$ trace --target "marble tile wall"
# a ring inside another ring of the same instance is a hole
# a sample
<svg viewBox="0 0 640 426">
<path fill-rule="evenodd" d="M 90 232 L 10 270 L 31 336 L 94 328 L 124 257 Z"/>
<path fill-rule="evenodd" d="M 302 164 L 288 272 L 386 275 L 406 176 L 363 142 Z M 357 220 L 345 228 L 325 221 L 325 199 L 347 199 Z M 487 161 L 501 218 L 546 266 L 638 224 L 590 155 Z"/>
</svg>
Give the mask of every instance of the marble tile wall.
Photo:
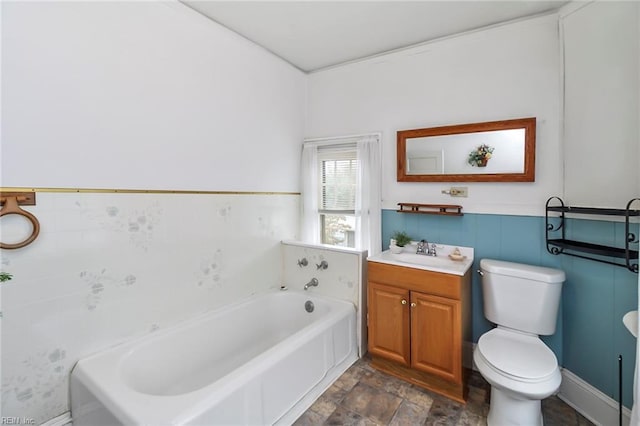
<svg viewBox="0 0 640 426">
<path fill-rule="evenodd" d="M 41 222 L 41 234 L 32 245 L 18 250 L 2 250 L 1 255 L 1 270 L 13 274 L 14 279 L 0 286 L 2 322 L 2 415 L 33 419 L 38 424 L 69 410 L 68 385 L 70 371 L 78 359 L 131 338 L 149 333 L 202 312 L 267 289 L 280 286 L 282 279 L 282 239 L 296 239 L 298 227 L 299 195 L 271 194 L 234 195 L 38 193 L 36 206 L 28 208 Z M 0 230 L 3 238 L 14 238 L 22 225 L 12 218 L 6 221 L 2 220 Z"/>
<path fill-rule="evenodd" d="M 359 293 L 361 285 L 362 263 L 366 258 L 366 251 L 362 252 L 354 249 L 343 249 L 317 245 L 318 246 L 292 241 L 283 241 L 283 265 L 284 283 L 290 288 L 297 290 L 303 290 L 305 284 L 313 278 L 319 279 L 319 285 L 310 289 L 314 293 L 350 301 L 357 305 L 359 301 Z M 324 260 L 327 265 L 327 269 L 317 268 Z M 297 263 L 304 259 L 308 262 L 306 266 Z"/>
<path fill-rule="evenodd" d="M 314 278 L 318 279 L 318 286 L 308 288 L 310 293 L 346 300 L 353 303 L 357 311 L 357 335 L 360 354 L 366 352 L 366 284 L 366 264 L 367 251 L 353 249 L 310 244 L 293 241 L 284 241 L 282 245 L 283 249 L 283 283 L 292 290 L 304 291 L 304 285 Z M 317 267 L 324 261 L 327 265 L 326 269 Z M 301 263 L 306 260 L 306 266 Z"/>
</svg>

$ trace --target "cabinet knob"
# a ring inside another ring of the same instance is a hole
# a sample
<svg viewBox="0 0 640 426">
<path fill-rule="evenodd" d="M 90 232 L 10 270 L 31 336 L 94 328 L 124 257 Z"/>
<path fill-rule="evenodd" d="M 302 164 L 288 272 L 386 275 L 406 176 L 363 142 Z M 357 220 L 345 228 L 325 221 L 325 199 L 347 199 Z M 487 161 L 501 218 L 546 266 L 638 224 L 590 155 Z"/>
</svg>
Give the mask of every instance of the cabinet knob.
<svg viewBox="0 0 640 426">
<path fill-rule="evenodd" d="M 407 304 L 407 300 L 403 299 L 402 298 L 401 303 L 402 305 L 406 305 Z"/>
<path fill-rule="evenodd" d="M 409 305 L 412 307 L 416 307 L 417 306 L 415 302 L 413 302 Z"/>
</svg>

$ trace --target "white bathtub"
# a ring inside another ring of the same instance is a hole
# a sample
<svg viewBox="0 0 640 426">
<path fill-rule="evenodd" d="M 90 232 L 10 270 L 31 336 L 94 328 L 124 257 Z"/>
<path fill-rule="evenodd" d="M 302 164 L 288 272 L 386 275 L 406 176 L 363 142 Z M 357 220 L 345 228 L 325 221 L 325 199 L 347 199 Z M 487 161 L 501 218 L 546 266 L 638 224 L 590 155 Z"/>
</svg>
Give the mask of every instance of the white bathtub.
<svg viewBox="0 0 640 426">
<path fill-rule="evenodd" d="M 74 426 L 91 425 L 175 425 L 290 424 L 311 405 L 316 398 L 357 359 L 355 308 L 351 303 L 315 296 L 310 292 L 278 291 L 252 297 L 171 328 L 113 348 L 79 361 L 71 373 L 71 401 Z M 310 300 L 316 306 L 312 314 L 305 311 L 305 303 Z"/>
</svg>

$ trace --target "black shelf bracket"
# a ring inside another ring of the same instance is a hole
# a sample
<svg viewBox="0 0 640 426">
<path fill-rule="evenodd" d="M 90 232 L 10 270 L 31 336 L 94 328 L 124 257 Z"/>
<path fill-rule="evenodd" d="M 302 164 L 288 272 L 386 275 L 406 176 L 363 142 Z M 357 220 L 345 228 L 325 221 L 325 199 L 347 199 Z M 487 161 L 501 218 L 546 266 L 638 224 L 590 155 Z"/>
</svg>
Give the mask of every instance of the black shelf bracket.
<svg viewBox="0 0 640 426">
<path fill-rule="evenodd" d="M 546 247 L 548 252 L 554 255 L 561 254 L 595 261 L 608 264 L 624 267 L 633 272 L 638 274 L 638 250 L 631 249 L 629 245 L 639 243 L 638 237 L 630 231 L 630 218 L 640 216 L 640 210 L 630 208 L 635 201 L 640 201 L 640 198 L 634 198 L 628 202 L 625 209 L 595 208 L 566 206 L 560 197 L 554 196 L 547 200 L 545 209 Z M 566 214 L 613 216 L 624 217 L 625 227 L 625 239 L 623 248 L 590 243 L 582 241 L 566 239 Z"/>
</svg>

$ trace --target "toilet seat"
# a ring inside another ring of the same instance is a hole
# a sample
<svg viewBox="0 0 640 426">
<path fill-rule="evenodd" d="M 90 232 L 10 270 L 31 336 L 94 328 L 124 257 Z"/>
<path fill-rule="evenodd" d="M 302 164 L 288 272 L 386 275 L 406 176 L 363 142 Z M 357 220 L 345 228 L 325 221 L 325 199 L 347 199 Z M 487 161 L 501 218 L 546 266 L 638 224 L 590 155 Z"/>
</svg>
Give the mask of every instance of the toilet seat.
<svg viewBox="0 0 640 426">
<path fill-rule="evenodd" d="M 477 346 L 478 354 L 486 361 L 486 365 L 500 375 L 515 381 L 529 383 L 537 383 L 546 381 L 558 374 L 558 367 L 557 360 L 554 354 L 538 337 L 513 331 L 508 331 L 500 328 L 496 328 L 480 336 Z"/>
</svg>

